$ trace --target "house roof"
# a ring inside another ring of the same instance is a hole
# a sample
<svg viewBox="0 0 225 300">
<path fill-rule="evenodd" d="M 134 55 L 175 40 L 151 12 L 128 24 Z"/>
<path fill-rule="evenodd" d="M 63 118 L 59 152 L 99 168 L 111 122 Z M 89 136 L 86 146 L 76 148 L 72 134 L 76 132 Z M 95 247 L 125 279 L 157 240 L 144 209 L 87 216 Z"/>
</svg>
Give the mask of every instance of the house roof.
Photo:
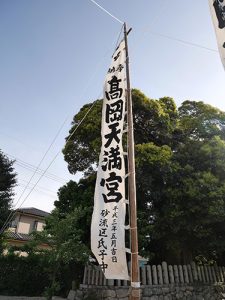
<svg viewBox="0 0 225 300">
<path fill-rule="evenodd" d="M 45 217 L 49 216 L 49 213 L 39 209 L 33 207 L 29 207 L 27 208 L 22 208 L 16 209 L 16 212 L 26 213 L 27 214 L 31 214 L 36 216 Z"/>
<path fill-rule="evenodd" d="M 32 240 L 32 236 L 31 236 L 28 234 L 16 233 L 9 231 L 7 231 L 6 234 L 6 238 L 11 239 L 17 240 L 26 241 Z"/>
</svg>

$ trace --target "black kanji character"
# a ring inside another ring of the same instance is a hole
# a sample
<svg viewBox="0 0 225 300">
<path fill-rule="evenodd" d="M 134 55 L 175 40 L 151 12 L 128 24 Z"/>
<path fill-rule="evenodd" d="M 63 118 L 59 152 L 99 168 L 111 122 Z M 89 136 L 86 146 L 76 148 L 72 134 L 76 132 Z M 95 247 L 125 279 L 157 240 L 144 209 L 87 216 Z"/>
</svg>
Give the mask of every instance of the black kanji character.
<svg viewBox="0 0 225 300">
<path fill-rule="evenodd" d="M 104 146 L 107 148 L 108 147 L 109 147 L 113 140 L 114 139 L 119 145 L 120 141 L 120 138 L 119 140 L 118 134 L 120 134 L 121 130 L 122 129 L 118 129 L 117 131 L 117 128 L 119 124 L 118 122 L 111 124 L 107 127 L 112 131 L 104 136 L 107 140 L 107 141 Z"/>
<path fill-rule="evenodd" d="M 108 69 L 108 73 L 114 73 L 116 71 L 115 67 L 110 68 Z"/>
<path fill-rule="evenodd" d="M 116 247 L 116 243 L 117 241 L 116 240 L 112 240 L 111 243 L 111 247 Z"/>
<path fill-rule="evenodd" d="M 106 123 L 108 123 L 116 121 L 121 121 L 123 116 L 123 102 L 121 99 L 115 102 L 110 104 L 106 104 L 106 110 L 105 119 Z"/>
<path fill-rule="evenodd" d="M 99 226 L 102 227 L 108 227 L 108 223 L 107 225 L 108 219 L 100 219 L 100 221 Z"/>
<path fill-rule="evenodd" d="M 108 267 L 108 264 L 105 264 L 103 261 L 101 265 L 100 263 L 101 270 L 102 268 L 103 273 L 105 273 L 105 271 Z"/>
<path fill-rule="evenodd" d="M 117 239 L 116 234 L 114 231 L 112 234 L 111 240 L 116 239 Z"/>
<path fill-rule="evenodd" d="M 111 231 L 115 231 L 113 232 L 117 231 L 117 226 L 115 225 L 113 225 Z"/>
<path fill-rule="evenodd" d="M 107 237 L 108 235 L 106 233 L 107 228 L 101 228 L 99 231 L 99 237 L 103 236 L 101 237 Z"/>
<path fill-rule="evenodd" d="M 107 209 L 103 210 L 102 210 L 100 214 L 102 217 L 105 217 L 111 212 Z"/>
<path fill-rule="evenodd" d="M 116 76 L 112 76 L 112 79 L 109 81 L 108 82 L 110 86 L 109 92 L 106 91 L 105 94 L 107 99 L 110 100 L 114 100 L 118 98 L 122 98 L 121 97 L 123 93 L 123 89 L 119 87 L 120 83 L 122 80 L 117 78 Z"/>
<path fill-rule="evenodd" d="M 112 218 L 118 218 L 118 213 L 116 211 L 114 214 L 113 212 Z"/>
<path fill-rule="evenodd" d="M 124 68 L 125 67 L 121 64 L 119 64 L 116 70 L 117 71 L 121 72 Z"/>
<path fill-rule="evenodd" d="M 117 221 L 116 223 L 117 219 L 113 219 L 112 225 L 117 225 Z"/>
<path fill-rule="evenodd" d="M 116 204 L 113 209 L 115 212 L 118 211 L 118 206 Z"/>
<path fill-rule="evenodd" d="M 100 256 L 102 260 L 104 260 L 104 256 L 105 256 L 109 255 L 105 252 L 105 249 L 103 249 L 99 251 L 101 252 L 97 254 L 99 255 L 97 256 Z"/>
<path fill-rule="evenodd" d="M 105 181 L 104 179 L 104 184 L 102 185 L 103 187 L 106 183 L 106 187 L 109 192 L 105 195 L 106 194 L 102 194 L 103 198 L 105 203 L 112 202 L 118 202 L 122 199 L 122 195 L 120 192 L 116 192 L 118 191 L 119 183 L 123 182 L 122 181 L 122 177 L 120 176 L 116 176 L 116 173 L 114 172 L 110 172 L 109 175 L 110 175 Z"/>
<path fill-rule="evenodd" d="M 122 166 L 122 157 L 120 156 L 120 152 L 118 144 L 116 147 L 117 148 L 111 147 L 109 151 L 110 152 L 104 151 L 104 158 L 102 163 L 106 163 L 101 165 L 103 171 L 106 171 L 107 169 L 111 171 L 113 169 L 111 168 L 121 170 Z"/>
<path fill-rule="evenodd" d="M 102 237 L 99 241 L 98 239 L 98 248 L 102 248 L 102 247 L 106 249 L 107 249 L 107 246 L 105 245 L 105 241 Z"/>
<path fill-rule="evenodd" d="M 112 255 L 116 255 L 117 248 L 116 250 L 116 248 L 112 248 L 111 251 Z"/>
<path fill-rule="evenodd" d="M 113 58 L 115 62 L 117 59 L 118 59 L 121 53 L 121 51 L 119 51 Z"/>
<path fill-rule="evenodd" d="M 224 5 L 223 0 L 215 0 L 213 4 L 215 11 L 218 21 L 218 27 L 221 29 L 225 28 L 225 3 Z"/>
<path fill-rule="evenodd" d="M 112 256 L 112 262 L 117 262 L 117 257 L 116 256 Z"/>
</svg>

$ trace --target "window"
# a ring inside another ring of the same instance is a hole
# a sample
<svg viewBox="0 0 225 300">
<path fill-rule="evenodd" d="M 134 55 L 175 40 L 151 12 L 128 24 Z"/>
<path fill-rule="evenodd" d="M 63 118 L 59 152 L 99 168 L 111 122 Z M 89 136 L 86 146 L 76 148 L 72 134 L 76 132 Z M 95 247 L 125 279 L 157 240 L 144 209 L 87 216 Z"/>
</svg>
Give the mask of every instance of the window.
<svg viewBox="0 0 225 300">
<path fill-rule="evenodd" d="M 33 231 L 37 231 L 38 223 L 38 221 L 36 219 L 33 224 Z"/>
</svg>

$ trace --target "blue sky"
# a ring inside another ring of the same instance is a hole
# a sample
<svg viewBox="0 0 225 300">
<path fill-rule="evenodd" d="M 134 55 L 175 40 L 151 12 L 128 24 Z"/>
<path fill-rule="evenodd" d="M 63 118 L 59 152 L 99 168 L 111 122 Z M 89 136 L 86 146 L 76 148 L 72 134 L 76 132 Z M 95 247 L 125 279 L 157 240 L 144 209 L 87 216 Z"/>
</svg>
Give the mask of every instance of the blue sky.
<svg viewBox="0 0 225 300">
<path fill-rule="evenodd" d="M 103 12 L 89 0 L 0 0 L 0 149 L 10 157 L 18 159 L 15 164 L 19 186 L 16 188 L 15 203 L 32 175 L 32 170 L 37 166 L 64 121 L 67 120 L 57 139 L 40 168 L 45 169 L 56 154 L 62 149 L 72 118 L 84 104 L 92 101 L 101 96 L 104 77 L 122 25 Z M 209 49 L 218 50 L 207 0 L 191 0 L 187 1 L 173 0 L 116 0 L 112 1 L 96 0 L 103 6 L 122 21 L 126 21 L 133 29 L 129 36 L 131 81 L 132 87 L 138 88 L 151 98 L 170 96 L 174 98 L 178 106 L 185 100 L 201 100 L 225 111 L 225 73 L 218 53 Z M 61 152 L 39 184 L 22 206 L 33 206 L 48 211 L 52 209 L 58 188 L 70 179 L 78 180 L 79 175 L 70 175 Z M 176 41 L 173 38 L 204 46 L 209 50 Z M 36 182 L 40 176 L 35 176 L 32 182 Z M 17 206 L 21 204 L 24 198 L 23 196 Z M 160 35 L 165 35 L 172 38 L 165 38 Z"/>
</svg>

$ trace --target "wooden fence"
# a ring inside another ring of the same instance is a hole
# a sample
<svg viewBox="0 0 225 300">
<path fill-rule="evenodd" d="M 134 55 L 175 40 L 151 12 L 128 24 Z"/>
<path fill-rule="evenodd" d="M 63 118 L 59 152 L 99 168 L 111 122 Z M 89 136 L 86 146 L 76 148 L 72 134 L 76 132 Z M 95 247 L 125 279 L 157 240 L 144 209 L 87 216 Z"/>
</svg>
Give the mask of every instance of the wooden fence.
<svg viewBox="0 0 225 300">
<path fill-rule="evenodd" d="M 184 284 L 191 284 L 195 282 L 203 283 L 205 284 L 210 283 L 221 282 L 225 282 L 225 267 L 211 266 L 197 266 L 194 262 L 188 265 L 168 265 L 165 261 L 160 265 L 146 265 L 140 268 L 140 280 L 142 285 Z M 108 285 L 113 286 L 125 286 L 129 285 L 129 281 L 121 280 L 107 280 L 99 267 L 89 265 L 85 267 L 83 282 L 84 285 L 89 285 L 104 286 Z"/>
</svg>

